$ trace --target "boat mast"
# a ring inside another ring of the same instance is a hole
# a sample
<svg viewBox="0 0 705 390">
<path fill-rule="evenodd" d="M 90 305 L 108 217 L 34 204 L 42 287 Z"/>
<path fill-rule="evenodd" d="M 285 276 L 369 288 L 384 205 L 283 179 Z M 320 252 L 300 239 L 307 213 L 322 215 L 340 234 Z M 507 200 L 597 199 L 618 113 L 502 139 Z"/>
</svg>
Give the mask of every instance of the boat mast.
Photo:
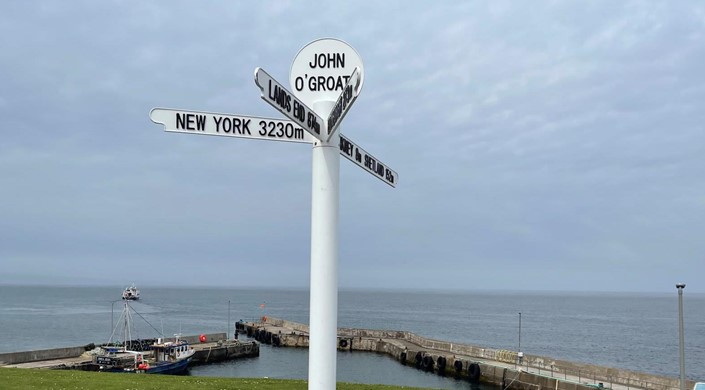
<svg viewBox="0 0 705 390">
<path fill-rule="evenodd" d="M 126 308 L 126 322 L 127 320 L 126 328 L 127 330 L 126 335 L 127 333 L 126 343 L 126 345 L 129 340 L 130 345 L 129 349 L 133 349 L 132 348 L 131 342 L 132 344 L 131 325 L 132 321 L 131 316 L 129 304 L 128 305 L 127 300 L 125 304 Z"/>
</svg>

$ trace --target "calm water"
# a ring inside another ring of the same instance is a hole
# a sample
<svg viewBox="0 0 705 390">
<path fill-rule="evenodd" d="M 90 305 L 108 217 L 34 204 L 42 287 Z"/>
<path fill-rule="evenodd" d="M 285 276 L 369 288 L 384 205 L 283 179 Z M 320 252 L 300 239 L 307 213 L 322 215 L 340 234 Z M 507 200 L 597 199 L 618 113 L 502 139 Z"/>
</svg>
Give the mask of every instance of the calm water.
<svg viewBox="0 0 705 390">
<path fill-rule="evenodd" d="M 518 312 L 522 312 L 521 345 L 524 353 L 678 377 L 678 323 L 677 293 L 665 294 L 496 293 L 480 292 L 464 292 L 458 293 L 341 291 L 339 295 L 339 326 L 378 329 L 408 330 L 423 336 L 496 348 L 516 350 L 519 332 Z M 80 288 L 0 286 L 0 333 L 0 352 L 50 348 L 107 341 L 111 332 L 111 316 L 116 320 L 121 310 L 121 302 L 112 303 L 120 296 L 121 287 Z M 150 324 L 167 335 L 224 332 L 228 325 L 228 301 L 230 301 L 230 326 L 238 319 L 249 319 L 265 315 L 308 323 L 308 291 L 212 289 L 174 289 L 141 287 L 142 299 L 132 305 Z M 364 353 L 339 353 L 338 358 L 338 380 L 352 382 L 400 384 L 452 389 L 469 388 L 470 384 L 436 376 L 402 366 L 387 356 Z M 304 379 L 307 374 L 307 351 L 302 349 L 273 349 L 263 345 L 260 357 L 192 369 L 192 375 L 291 378 Z M 686 357 L 686 373 L 690 379 L 705 380 L 705 295 L 684 293 Z M 145 338 L 157 336 L 152 328 L 138 320 L 139 337 Z"/>
</svg>

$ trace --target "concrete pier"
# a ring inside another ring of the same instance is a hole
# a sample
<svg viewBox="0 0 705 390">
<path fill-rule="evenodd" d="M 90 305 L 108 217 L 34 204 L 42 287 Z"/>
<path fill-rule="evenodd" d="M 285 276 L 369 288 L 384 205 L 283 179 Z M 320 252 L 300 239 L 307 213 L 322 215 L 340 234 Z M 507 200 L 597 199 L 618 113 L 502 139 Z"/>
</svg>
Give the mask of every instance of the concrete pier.
<svg viewBox="0 0 705 390">
<path fill-rule="evenodd" d="M 7 353 L 0 353 L 0 367 L 59 369 L 91 369 L 93 358 L 91 351 L 96 347 L 93 343 L 85 346 Z M 200 342 L 200 335 L 180 337 L 184 340 L 188 341 L 195 351 L 190 365 L 214 363 L 220 361 L 246 357 L 254 357 L 259 356 L 259 345 L 256 341 L 240 340 L 226 340 L 225 333 L 204 334 L 206 342 Z M 174 338 L 165 338 L 164 341 L 174 341 Z M 145 351 L 146 355 L 151 352 Z"/>
<path fill-rule="evenodd" d="M 204 364 L 247 357 L 255 357 L 259 356 L 259 344 L 255 342 L 249 341 L 227 340 L 229 341 L 219 341 L 192 345 L 196 351 L 192 359 L 191 365 Z"/>
<path fill-rule="evenodd" d="M 525 354 L 519 363 L 517 351 L 501 350 L 425 338 L 406 331 L 398 331 L 338 328 L 338 350 L 375 352 L 389 355 L 402 364 L 443 375 L 469 379 L 500 386 L 504 389 L 523 390 L 592 390 L 606 388 L 617 390 L 679 390 L 679 379 L 626 370 L 572 362 L 545 357 Z M 284 347 L 308 347 L 308 335 L 309 329 L 307 325 L 276 318 L 263 317 L 259 322 L 238 323 L 235 328 L 263 343 Z M 688 381 L 686 388 L 693 388 L 694 381 Z"/>
</svg>

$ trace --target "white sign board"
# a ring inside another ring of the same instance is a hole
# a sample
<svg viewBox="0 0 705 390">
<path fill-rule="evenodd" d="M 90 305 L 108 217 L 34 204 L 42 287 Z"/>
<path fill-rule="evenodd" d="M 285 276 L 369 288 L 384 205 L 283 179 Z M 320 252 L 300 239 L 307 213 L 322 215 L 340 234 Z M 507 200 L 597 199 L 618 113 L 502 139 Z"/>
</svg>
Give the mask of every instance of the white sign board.
<svg viewBox="0 0 705 390">
<path fill-rule="evenodd" d="M 305 143 L 313 143 L 317 140 L 302 128 L 292 121 L 250 116 L 181 110 L 155 108 L 150 111 L 150 117 L 153 122 L 164 125 L 165 131 L 170 132 L 221 136 L 243 138 L 272 140 Z"/>
<path fill-rule="evenodd" d="M 360 75 L 359 68 L 356 67 L 349 79 L 344 89 L 334 105 L 327 120 L 327 140 L 328 142 L 340 124 L 352 105 L 358 97 L 361 80 Z"/>
<path fill-rule="evenodd" d="M 341 134 L 339 144 L 340 154 L 367 171 L 390 186 L 395 187 L 398 182 L 398 177 L 397 173 L 382 163 L 357 145 Z"/>
<path fill-rule="evenodd" d="M 343 91 L 351 75 L 356 67 L 360 69 L 360 80 L 358 93 L 364 81 L 364 70 L 361 57 L 352 47 L 342 40 L 330 38 L 323 38 L 309 43 L 300 50 L 293 61 L 290 73 L 290 85 L 295 95 L 307 105 L 312 106 L 317 101 L 336 101 Z"/>
<path fill-rule="evenodd" d="M 299 125 L 317 139 L 323 141 L 324 137 L 321 128 L 325 126 L 324 120 L 287 90 L 283 87 L 265 71 L 259 67 L 255 69 L 255 82 L 261 91 L 261 98 Z"/>
</svg>

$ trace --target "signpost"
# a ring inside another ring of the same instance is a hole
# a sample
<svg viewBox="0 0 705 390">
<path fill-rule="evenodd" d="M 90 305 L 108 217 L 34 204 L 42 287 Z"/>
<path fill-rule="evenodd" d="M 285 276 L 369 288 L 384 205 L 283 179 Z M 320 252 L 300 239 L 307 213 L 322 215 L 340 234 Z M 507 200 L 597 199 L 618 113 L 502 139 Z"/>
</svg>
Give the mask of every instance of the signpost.
<svg viewBox="0 0 705 390">
<path fill-rule="evenodd" d="M 163 124 L 167 132 L 211 135 L 305 143 L 312 143 L 312 206 L 311 229 L 309 363 L 308 386 L 310 390 L 327 390 L 336 388 L 336 375 L 338 280 L 339 163 L 341 154 L 351 161 L 392 187 L 398 183 L 398 174 L 337 131 L 342 121 L 359 95 L 364 79 L 364 70 L 361 59 L 355 50 L 343 41 L 329 38 L 313 41 L 299 51 L 291 67 L 290 80 L 293 93 L 286 89 L 261 68 L 255 68 L 255 82 L 261 92 L 261 98 L 292 121 L 240 115 L 155 108 L 149 114 L 154 123 Z"/>
</svg>

